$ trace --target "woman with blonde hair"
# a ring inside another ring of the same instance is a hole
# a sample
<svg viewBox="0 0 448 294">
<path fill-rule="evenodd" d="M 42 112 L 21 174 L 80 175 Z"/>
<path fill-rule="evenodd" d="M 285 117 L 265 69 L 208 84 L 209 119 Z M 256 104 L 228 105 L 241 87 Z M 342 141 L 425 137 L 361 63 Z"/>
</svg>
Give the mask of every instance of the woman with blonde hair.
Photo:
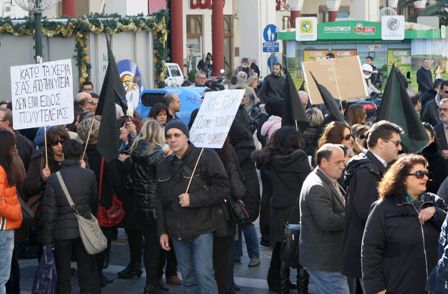
<svg viewBox="0 0 448 294">
<path fill-rule="evenodd" d="M 144 293 L 159 293 L 160 289 L 158 274 L 160 248 L 157 230 L 157 215 L 156 211 L 157 207 L 156 186 L 157 186 L 156 173 L 158 165 L 162 159 L 166 156 L 162 148 L 164 144 L 164 136 L 161 124 L 152 119 L 147 119 L 144 123 L 139 133 L 130 148 L 131 160 L 131 170 L 130 175 L 132 180 L 133 190 L 133 196 L 136 200 L 137 212 L 138 216 L 141 221 L 145 240 L 144 247 L 144 262 L 146 273 L 146 284 L 144 289 Z"/>
</svg>

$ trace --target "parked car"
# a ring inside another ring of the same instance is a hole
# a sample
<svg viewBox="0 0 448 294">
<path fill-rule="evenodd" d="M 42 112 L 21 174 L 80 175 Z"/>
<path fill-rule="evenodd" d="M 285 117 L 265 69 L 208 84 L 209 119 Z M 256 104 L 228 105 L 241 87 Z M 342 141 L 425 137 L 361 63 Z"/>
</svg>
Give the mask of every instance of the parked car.
<svg viewBox="0 0 448 294">
<path fill-rule="evenodd" d="M 164 81 L 168 88 L 169 87 L 180 87 L 184 81 L 184 77 L 181 69 L 177 63 L 165 63 L 165 64 L 167 68 L 167 77 Z"/>
<path fill-rule="evenodd" d="M 137 110 L 143 118 L 146 118 L 152 106 L 157 103 L 164 103 L 164 95 L 168 93 L 174 93 L 178 95 L 181 101 L 181 108 L 177 115 L 184 123 L 188 125 L 192 111 L 200 107 L 201 103 L 201 98 L 204 94 L 206 87 L 176 87 L 172 88 L 147 89 L 142 92 Z"/>
</svg>

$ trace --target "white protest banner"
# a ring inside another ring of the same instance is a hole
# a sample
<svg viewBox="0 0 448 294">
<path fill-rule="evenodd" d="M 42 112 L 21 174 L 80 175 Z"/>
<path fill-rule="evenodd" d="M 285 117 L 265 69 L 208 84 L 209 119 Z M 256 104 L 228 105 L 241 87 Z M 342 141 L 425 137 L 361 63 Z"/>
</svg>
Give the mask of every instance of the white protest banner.
<svg viewBox="0 0 448 294">
<path fill-rule="evenodd" d="M 73 122 L 74 118 L 73 91 L 73 86 L 72 67 L 70 59 L 66 59 L 38 64 L 32 64 L 10 67 L 13 116 L 13 125 L 15 130 L 30 128 L 68 124 Z"/>
<path fill-rule="evenodd" d="M 196 147 L 203 148 L 222 148 L 239 107 L 245 92 L 244 88 L 236 90 L 227 90 L 212 92 L 207 92 L 190 131 L 190 140 Z"/>
</svg>

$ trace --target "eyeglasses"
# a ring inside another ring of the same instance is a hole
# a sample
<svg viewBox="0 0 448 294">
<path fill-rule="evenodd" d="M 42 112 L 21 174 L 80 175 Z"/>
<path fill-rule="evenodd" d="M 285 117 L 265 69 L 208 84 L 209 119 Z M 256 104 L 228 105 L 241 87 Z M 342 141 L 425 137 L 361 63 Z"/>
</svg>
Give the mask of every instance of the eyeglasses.
<svg viewBox="0 0 448 294">
<path fill-rule="evenodd" d="M 176 133 L 172 134 L 167 134 L 166 137 L 167 139 L 171 139 L 174 135 L 175 138 L 179 138 L 183 135 L 180 133 Z"/>
<path fill-rule="evenodd" d="M 50 145 L 55 146 L 59 144 L 64 145 L 62 144 L 66 141 L 62 140 L 58 140 L 51 143 L 53 144 Z"/>
<path fill-rule="evenodd" d="M 414 176 L 418 179 L 422 179 L 426 176 L 429 177 L 429 171 L 427 170 L 420 170 L 413 173 L 409 173 L 408 176 Z"/>
<path fill-rule="evenodd" d="M 348 135 L 345 135 L 342 139 L 347 141 L 351 139 L 352 138 L 351 134 L 346 134 Z"/>
<path fill-rule="evenodd" d="M 445 112 L 448 111 L 448 108 L 439 108 L 439 109 L 441 112 Z"/>
<path fill-rule="evenodd" d="M 388 140 L 388 142 L 391 142 L 395 144 L 396 146 L 397 147 L 401 145 L 402 143 L 402 141 L 400 140 L 395 141 L 391 140 Z"/>
</svg>

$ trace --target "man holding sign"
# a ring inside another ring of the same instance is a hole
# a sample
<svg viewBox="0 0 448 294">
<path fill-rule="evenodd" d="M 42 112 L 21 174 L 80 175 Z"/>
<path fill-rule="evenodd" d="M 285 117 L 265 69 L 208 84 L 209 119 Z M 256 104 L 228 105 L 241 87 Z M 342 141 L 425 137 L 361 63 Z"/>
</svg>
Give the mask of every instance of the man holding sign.
<svg viewBox="0 0 448 294">
<path fill-rule="evenodd" d="M 230 188 L 224 167 L 217 154 L 212 149 L 199 149 L 189 142 L 189 132 L 185 124 L 178 120 L 173 120 L 165 125 L 165 135 L 169 145 L 174 154 L 162 160 L 157 171 L 158 190 L 157 195 L 160 199 L 158 222 L 161 247 L 165 250 L 170 251 L 169 238 L 172 239 L 179 267 L 182 274 L 184 293 L 198 293 L 207 294 L 218 293 L 213 267 L 213 232 L 217 229 L 214 219 L 223 200 L 230 192 Z"/>
</svg>

